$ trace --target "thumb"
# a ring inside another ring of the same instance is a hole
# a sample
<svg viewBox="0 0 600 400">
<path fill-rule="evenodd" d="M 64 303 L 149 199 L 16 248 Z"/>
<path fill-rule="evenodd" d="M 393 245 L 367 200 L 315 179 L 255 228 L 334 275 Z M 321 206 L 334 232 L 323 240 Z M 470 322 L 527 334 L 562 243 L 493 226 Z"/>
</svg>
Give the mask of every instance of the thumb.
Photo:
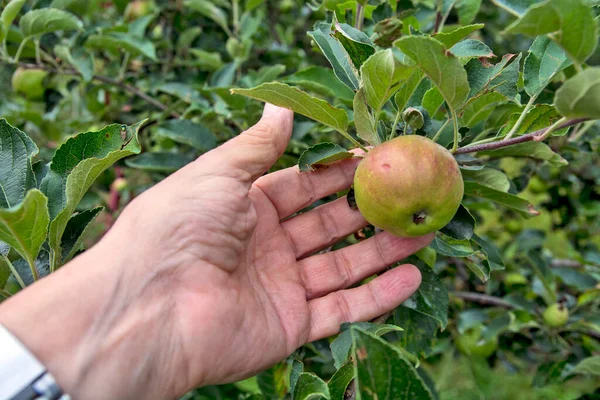
<svg viewBox="0 0 600 400">
<path fill-rule="evenodd" d="M 219 153 L 223 158 L 223 163 L 237 175 L 240 171 L 242 180 L 252 182 L 266 172 L 284 152 L 290 139 L 293 125 L 293 111 L 279 107 L 266 103 L 262 117 L 257 124 L 221 146 Z"/>
</svg>

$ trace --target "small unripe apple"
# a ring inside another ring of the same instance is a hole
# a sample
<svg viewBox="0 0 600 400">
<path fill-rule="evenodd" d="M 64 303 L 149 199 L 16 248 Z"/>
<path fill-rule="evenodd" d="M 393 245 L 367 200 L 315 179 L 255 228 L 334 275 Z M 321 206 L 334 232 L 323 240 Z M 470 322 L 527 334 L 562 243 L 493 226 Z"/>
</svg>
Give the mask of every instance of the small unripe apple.
<svg viewBox="0 0 600 400">
<path fill-rule="evenodd" d="M 556 303 L 549 306 L 543 313 L 543 317 L 546 324 L 551 327 L 556 328 L 564 326 L 567 322 L 569 318 L 569 312 L 567 307 L 560 303 Z"/>
<path fill-rule="evenodd" d="M 539 194 L 544 193 L 548 191 L 548 185 L 542 180 L 539 177 L 535 176 L 530 179 L 528 187 L 531 192 L 535 194 Z"/>
<path fill-rule="evenodd" d="M 422 236 L 439 230 L 449 223 L 459 208 L 464 192 L 463 179 L 456 160 L 448 150 L 429 139 L 418 135 L 399 136 L 382 144 L 369 151 L 357 168 L 354 180 L 355 197 L 360 212 L 369 223 L 397 236 L 406 237 Z"/>
<path fill-rule="evenodd" d="M 295 1 L 293 0 L 282 0 L 279 5 L 279 10 L 282 12 L 288 12 L 292 10 L 295 6 Z"/>
<path fill-rule="evenodd" d="M 514 220 L 510 220 L 505 223 L 505 227 L 508 232 L 511 233 L 515 234 L 521 232 L 523 229 L 522 223 L 520 221 Z"/>
<path fill-rule="evenodd" d="M 152 1 L 134 0 L 129 3 L 126 8 L 124 16 L 127 21 L 132 21 L 136 19 L 150 14 L 154 11 L 155 7 L 154 3 Z"/>
<path fill-rule="evenodd" d="M 11 82 L 14 91 L 23 95 L 30 100 L 38 100 L 42 99 L 45 91 L 44 85 L 43 84 L 44 80 L 48 74 L 46 71 L 39 69 L 30 69 L 18 68 L 13 74 Z"/>
<path fill-rule="evenodd" d="M 511 272 L 513 273 L 507 273 L 504 278 L 504 282 L 506 286 L 523 285 L 528 283 L 528 282 L 527 278 L 523 275 L 519 273 Z"/>
<path fill-rule="evenodd" d="M 111 188 L 116 191 L 120 192 L 127 189 L 128 187 L 128 183 L 126 179 L 122 177 L 115 179 L 111 185 Z"/>
<path fill-rule="evenodd" d="M 486 358 L 490 357 L 498 348 L 498 340 L 497 336 L 485 342 L 482 338 L 482 332 L 481 328 L 473 328 L 458 337 L 456 341 L 457 348 L 464 354 L 468 356 L 472 356 Z"/>
</svg>

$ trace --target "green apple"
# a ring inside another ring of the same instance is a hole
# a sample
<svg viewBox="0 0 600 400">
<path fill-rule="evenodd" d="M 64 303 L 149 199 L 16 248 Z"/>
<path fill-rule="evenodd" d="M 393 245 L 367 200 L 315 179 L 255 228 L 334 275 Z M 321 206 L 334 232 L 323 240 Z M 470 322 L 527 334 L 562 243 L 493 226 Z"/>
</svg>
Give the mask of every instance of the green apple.
<svg viewBox="0 0 600 400">
<path fill-rule="evenodd" d="M 450 152 L 430 139 L 416 135 L 409 135 L 395 138 L 380 145 L 369 151 L 357 168 L 354 180 L 354 189 L 358 208 L 368 222 L 395 235 L 405 237 L 416 237 L 437 231 L 449 223 L 458 209 L 464 194 L 464 184 L 457 162 Z"/>
<path fill-rule="evenodd" d="M 507 273 L 504 278 L 504 284 L 508 286 L 523 285 L 527 284 L 528 282 L 527 278 L 523 275 L 519 273 L 513 272 L 509 273 Z"/>
<path fill-rule="evenodd" d="M 132 21 L 136 19 L 153 13 L 155 9 L 155 5 L 153 1 L 134 0 L 129 3 L 126 8 L 124 16 L 127 21 Z"/>
<path fill-rule="evenodd" d="M 456 340 L 456 344 L 459 351 L 468 356 L 472 356 L 486 358 L 490 357 L 498 348 L 498 340 L 497 336 L 487 341 L 482 340 L 482 331 L 481 327 L 477 327 L 468 330 L 468 331 L 461 335 Z"/>
<path fill-rule="evenodd" d="M 543 180 L 536 176 L 535 176 L 530 179 L 528 186 L 529 189 L 532 193 L 537 194 L 546 193 L 548 189 L 548 186 Z"/>
<path fill-rule="evenodd" d="M 126 179 L 127 178 L 119 177 L 121 178 L 116 178 L 111 185 L 111 188 L 116 191 L 119 192 L 126 190 L 128 187 L 128 183 Z"/>
<path fill-rule="evenodd" d="M 28 69 L 18 68 L 13 74 L 11 82 L 14 91 L 23 95 L 30 100 L 38 100 L 42 99 L 45 91 L 44 84 L 44 80 L 48 74 L 46 71 L 39 69 Z"/>
<path fill-rule="evenodd" d="M 556 303 L 549 306 L 543 313 L 543 318 L 546 324 L 551 327 L 556 328 L 564 326 L 567 322 L 569 318 L 569 309 L 562 304 Z"/>
<path fill-rule="evenodd" d="M 279 10 L 282 12 L 288 12 L 292 10 L 296 5 L 294 0 L 282 0 L 279 4 Z"/>
<path fill-rule="evenodd" d="M 521 232 L 523 229 L 522 223 L 519 221 L 512 219 L 514 220 L 508 220 L 504 225 L 506 230 L 510 233 L 516 234 L 517 233 Z"/>
</svg>

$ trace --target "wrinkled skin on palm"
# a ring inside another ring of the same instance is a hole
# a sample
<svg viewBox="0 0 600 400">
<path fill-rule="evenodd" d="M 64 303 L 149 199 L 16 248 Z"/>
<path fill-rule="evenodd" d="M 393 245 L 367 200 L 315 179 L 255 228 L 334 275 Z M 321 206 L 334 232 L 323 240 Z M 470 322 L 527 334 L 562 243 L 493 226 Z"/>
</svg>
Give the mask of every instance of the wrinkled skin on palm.
<svg viewBox="0 0 600 400">
<path fill-rule="evenodd" d="M 420 236 L 439 230 L 449 223 L 457 211 L 462 200 L 464 192 L 464 184 L 457 162 L 450 152 L 430 139 L 416 135 L 408 135 L 399 137 L 384 143 L 371 150 L 360 163 L 357 169 L 354 181 L 356 201 L 360 211 L 368 222 L 397 236 L 408 237 Z"/>
</svg>

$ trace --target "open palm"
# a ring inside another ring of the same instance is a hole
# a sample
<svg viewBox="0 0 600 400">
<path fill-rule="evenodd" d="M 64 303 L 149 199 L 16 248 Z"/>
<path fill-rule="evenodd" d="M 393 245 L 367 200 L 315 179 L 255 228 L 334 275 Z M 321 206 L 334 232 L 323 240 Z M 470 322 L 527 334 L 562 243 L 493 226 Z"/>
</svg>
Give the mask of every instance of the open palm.
<svg viewBox="0 0 600 400">
<path fill-rule="evenodd" d="M 159 341 L 169 340 L 169 354 L 161 354 L 160 368 L 185 367 L 177 382 L 162 382 L 156 393 L 174 390 L 178 395 L 200 384 L 214 384 L 238 380 L 263 370 L 284 358 L 305 343 L 337 333 L 341 323 L 372 319 L 396 307 L 416 290 L 420 282 L 419 270 L 409 264 L 390 270 L 366 284 L 352 289 L 347 288 L 413 253 L 430 242 L 431 237 L 403 239 L 384 232 L 358 244 L 338 250 L 312 255 L 367 225 L 359 212 L 351 209 L 344 197 L 295 216 L 302 209 L 320 199 L 350 187 L 358 160 L 345 160 L 322 170 L 302 174 L 295 167 L 262 176 L 283 152 L 291 134 L 292 112 L 267 105 L 263 119 L 254 127 L 170 177 L 144 194 L 128 208 L 109 236 L 130 235 L 145 237 L 139 244 L 148 251 L 145 260 L 153 270 L 149 293 L 168 293 L 170 305 Z M 142 220 L 142 215 L 155 215 L 153 219 L 137 223 L 137 231 L 132 231 L 132 220 Z M 172 371 L 157 371 L 155 377 L 173 376 Z"/>
</svg>

